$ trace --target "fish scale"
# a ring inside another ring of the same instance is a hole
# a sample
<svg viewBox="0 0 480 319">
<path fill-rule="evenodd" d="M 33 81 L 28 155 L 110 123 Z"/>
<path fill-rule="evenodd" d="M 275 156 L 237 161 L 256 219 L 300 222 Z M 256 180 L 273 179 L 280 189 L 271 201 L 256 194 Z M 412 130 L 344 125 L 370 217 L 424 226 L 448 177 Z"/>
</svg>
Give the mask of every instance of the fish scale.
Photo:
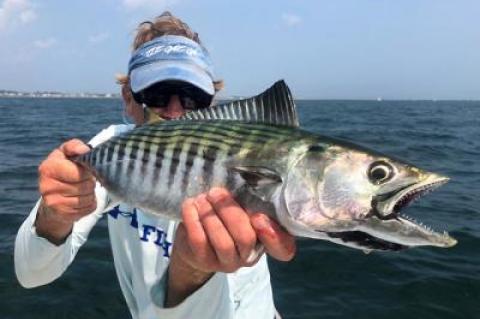
<svg viewBox="0 0 480 319">
<path fill-rule="evenodd" d="M 122 189 L 121 196 L 136 196 L 140 198 L 157 198 L 145 205 L 150 206 L 162 200 L 170 202 L 172 207 L 179 208 L 180 199 L 207 189 L 214 185 L 223 186 L 236 184 L 235 177 L 228 173 L 224 163 L 231 158 L 238 160 L 245 158 L 254 150 L 256 158 L 265 149 L 276 149 L 294 136 L 291 128 L 279 126 L 274 132 L 271 126 L 263 125 L 252 126 L 251 124 L 234 121 L 204 121 L 194 123 L 174 121 L 160 125 L 140 127 L 134 134 L 115 137 L 77 161 L 93 165 L 103 184 L 108 185 L 112 188 Z M 92 164 L 91 158 L 99 159 Z M 123 178 L 130 175 L 131 179 Z"/>
</svg>

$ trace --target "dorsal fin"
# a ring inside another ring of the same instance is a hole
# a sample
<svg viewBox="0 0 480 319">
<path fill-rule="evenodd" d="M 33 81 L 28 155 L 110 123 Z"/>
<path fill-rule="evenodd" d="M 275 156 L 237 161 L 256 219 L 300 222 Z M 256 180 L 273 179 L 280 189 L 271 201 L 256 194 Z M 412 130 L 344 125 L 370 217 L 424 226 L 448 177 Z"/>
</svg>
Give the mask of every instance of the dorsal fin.
<svg viewBox="0 0 480 319">
<path fill-rule="evenodd" d="M 177 119 L 180 120 L 197 120 L 201 119 L 218 120 L 234 120 L 245 121 L 253 123 L 257 123 L 274 124 L 298 127 L 299 123 L 295 104 L 290 91 L 284 80 L 280 80 L 264 92 L 256 96 L 247 99 L 237 100 L 190 112 Z"/>
</svg>

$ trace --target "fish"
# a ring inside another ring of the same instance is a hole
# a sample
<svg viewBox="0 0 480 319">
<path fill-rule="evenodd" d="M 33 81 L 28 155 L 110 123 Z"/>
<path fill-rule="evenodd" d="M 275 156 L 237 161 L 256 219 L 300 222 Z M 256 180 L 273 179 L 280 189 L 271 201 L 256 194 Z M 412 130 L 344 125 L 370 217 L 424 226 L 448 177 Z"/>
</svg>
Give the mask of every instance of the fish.
<svg viewBox="0 0 480 319">
<path fill-rule="evenodd" d="M 406 162 L 345 140 L 316 134 L 300 128 L 296 107 L 288 86 L 282 79 L 257 96 L 225 103 L 188 113 L 178 119 L 166 121 L 152 121 L 102 143 L 85 154 L 75 157 L 73 161 L 91 170 L 113 199 L 126 203 L 147 213 L 181 221 L 181 204 L 185 199 L 207 191 L 213 187 L 226 187 L 243 208 L 250 212 L 265 212 L 276 220 L 292 235 L 323 240 L 365 251 L 396 251 L 419 246 L 452 247 L 458 242 L 446 232 L 437 232 L 400 212 L 417 199 L 448 181 L 448 177 L 421 169 Z"/>
</svg>

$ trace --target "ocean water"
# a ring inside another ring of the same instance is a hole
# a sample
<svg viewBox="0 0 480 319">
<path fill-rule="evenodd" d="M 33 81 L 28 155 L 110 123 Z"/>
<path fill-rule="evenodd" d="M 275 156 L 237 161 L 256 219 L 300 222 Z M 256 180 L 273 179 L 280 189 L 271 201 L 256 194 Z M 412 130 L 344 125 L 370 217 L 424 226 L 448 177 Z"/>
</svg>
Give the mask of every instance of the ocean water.
<svg viewBox="0 0 480 319">
<path fill-rule="evenodd" d="M 420 248 L 394 253 L 375 253 L 368 254 L 324 241 L 298 240 L 298 254 L 292 262 L 282 263 L 270 260 L 271 272 L 276 304 L 284 318 L 378 318 L 399 319 L 412 318 L 459 319 L 480 318 L 480 102 L 460 101 L 322 101 L 297 101 L 302 127 L 322 134 L 343 138 L 407 160 L 421 167 L 451 176 L 450 182 L 406 209 L 407 214 L 439 230 L 446 230 L 459 240 L 458 245 L 450 249 Z M 76 137 L 86 140 L 111 123 L 122 123 L 120 100 L 88 99 L 0 99 L 0 318 L 128 318 L 129 314 L 119 287 L 114 270 L 105 220 L 100 221 L 66 273 L 52 284 L 34 289 L 24 289 L 16 281 L 13 266 L 13 245 L 16 232 L 38 197 L 36 186 L 38 164 L 52 149 L 70 138 Z M 202 318 L 199 313 L 191 318 Z"/>
</svg>

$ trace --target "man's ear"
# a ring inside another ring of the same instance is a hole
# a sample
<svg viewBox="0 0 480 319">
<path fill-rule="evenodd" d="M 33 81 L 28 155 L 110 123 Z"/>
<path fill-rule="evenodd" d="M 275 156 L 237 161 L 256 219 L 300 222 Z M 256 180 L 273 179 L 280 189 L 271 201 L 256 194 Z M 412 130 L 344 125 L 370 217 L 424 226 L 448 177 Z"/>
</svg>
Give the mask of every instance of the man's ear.
<svg viewBox="0 0 480 319">
<path fill-rule="evenodd" d="M 122 85 L 121 90 L 122 97 L 125 105 L 125 111 L 126 115 L 127 115 L 134 120 L 135 124 L 143 124 L 145 120 L 144 112 L 143 109 L 142 105 L 138 104 L 134 99 L 129 85 L 128 83 Z"/>
<path fill-rule="evenodd" d="M 134 102 L 132 93 L 128 84 L 123 84 L 121 88 L 121 92 L 123 100 L 124 100 L 125 104 L 130 104 L 128 103 Z"/>
</svg>

